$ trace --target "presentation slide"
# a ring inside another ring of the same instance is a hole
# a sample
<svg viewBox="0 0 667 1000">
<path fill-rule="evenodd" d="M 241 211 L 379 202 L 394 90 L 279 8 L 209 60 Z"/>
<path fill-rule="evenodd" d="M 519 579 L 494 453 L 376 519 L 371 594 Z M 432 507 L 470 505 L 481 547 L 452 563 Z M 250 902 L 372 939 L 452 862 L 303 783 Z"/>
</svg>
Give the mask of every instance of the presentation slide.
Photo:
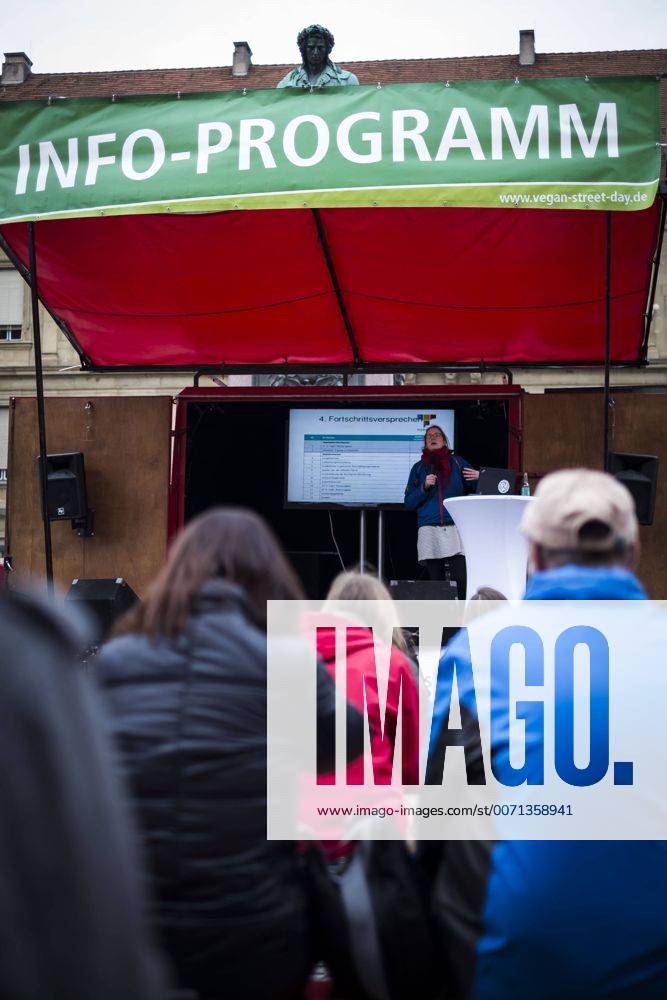
<svg viewBox="0 0 667 1000">
<path fill-rule="evenodd" d="M 410 467 L 422 456 L 424 432 L 434 423 L 443 428 L 452 447 L 454 447 L 454 410 L 428 410 L 420 409 L 347 409 L 327 410 L 298 408 L 290 410 L 289 429 L 287 502 L 292 503 L 359 506 L 402 504 Z"/>
</svg>

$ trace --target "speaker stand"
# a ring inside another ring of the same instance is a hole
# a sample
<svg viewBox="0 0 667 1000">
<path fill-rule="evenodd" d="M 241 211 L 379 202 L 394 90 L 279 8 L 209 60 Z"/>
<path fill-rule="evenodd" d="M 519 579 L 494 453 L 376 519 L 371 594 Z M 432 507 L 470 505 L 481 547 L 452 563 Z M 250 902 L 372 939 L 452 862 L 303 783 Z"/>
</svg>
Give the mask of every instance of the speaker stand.
<svg viewBox="0 0 667 1000">
<path fill-rule="evenodd" d="M 84 517 L 73 519 L 71 523 L 72 530 L 76 530 L 78 536 L 85 538 L 94 536 L 94 522 L 95 508 L 88 508 Z"/>
</svg>

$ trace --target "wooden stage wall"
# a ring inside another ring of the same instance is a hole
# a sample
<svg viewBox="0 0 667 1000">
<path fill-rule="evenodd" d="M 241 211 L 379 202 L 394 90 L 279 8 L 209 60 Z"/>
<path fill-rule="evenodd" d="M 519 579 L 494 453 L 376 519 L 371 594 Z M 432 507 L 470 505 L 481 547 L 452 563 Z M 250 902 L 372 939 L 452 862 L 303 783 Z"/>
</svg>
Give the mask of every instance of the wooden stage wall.
<svg viewBox="0 0 667 1000">
<path fill-rule="evenodd" d="M 523 460 L 534 490 L 537 480 L 549 471 L 580 466 L 603 469 L 603 391 L 560 391 L 549 393 L 524 395 Z M 667 389 L 647 391 L 613 391 L 612 395 L 610 451 L 656 455 L 660 458 L 654 524 L 640 528 L 641 557 L 638 573 L 652 599 L 667 599 Z"/>
<path fill-rule="evenodd" d="M 140 597 L 163 562 L 166 551 L 172 398 L 168 397 L 106 397 L 46 398 L 47 452 L 84 452 L 88 504 L 95 509 L 94 538 L 79 538 L 68 520 L 51 523 L 55 583 L 61 592 L 66 592 L 74 578 L 125 578 Z M 14 569 L 9 582 L 13 588 L 42 585 L 44 575 L 44 545 L 38 481 L 37 456 L 39 452 L 36 403 L 34 398 L 15 398 L 10 409 L 6 552 L 11 556 Z"/>
</svg>

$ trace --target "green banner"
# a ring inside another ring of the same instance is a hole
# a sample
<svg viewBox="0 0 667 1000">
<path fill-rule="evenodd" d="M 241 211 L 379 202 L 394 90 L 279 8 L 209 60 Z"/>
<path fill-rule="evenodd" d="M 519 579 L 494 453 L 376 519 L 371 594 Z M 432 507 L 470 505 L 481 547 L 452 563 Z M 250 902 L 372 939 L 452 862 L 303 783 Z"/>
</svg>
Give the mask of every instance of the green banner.
<svg viewBox="0 0 667 1000">
<path fill-rule="evenodd" d="M 349 87 L 313 91 L 281 90 L 104 99 L 58 99 L 0 103 L 0 222 L 92 215 L 258 208 L 346 206 L 453 206 L 637 210 L 650 206 L 656 194 L 660 166 L 658 81 L 654 78 L 583 78 Z"/>
</svg>

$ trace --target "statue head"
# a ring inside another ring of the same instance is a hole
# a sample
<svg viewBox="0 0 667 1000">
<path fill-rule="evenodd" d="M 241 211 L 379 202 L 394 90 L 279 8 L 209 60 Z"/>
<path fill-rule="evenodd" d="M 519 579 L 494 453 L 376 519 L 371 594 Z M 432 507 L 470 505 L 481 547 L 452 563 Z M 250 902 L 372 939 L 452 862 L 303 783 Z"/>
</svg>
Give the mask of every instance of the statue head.
<svg viewBox="0 0 667 1000">
<path fill-rule="evenodd" d="M 314 24 L 302 29 L 297 38 L 297 42 L 301 55 L 303 65 L 309 73 L 316 74 L 321 73 L 329 60 L 329 55 L 334 45 L 334 38 L 329 30 L 318 24 Z"/>
</svg>

